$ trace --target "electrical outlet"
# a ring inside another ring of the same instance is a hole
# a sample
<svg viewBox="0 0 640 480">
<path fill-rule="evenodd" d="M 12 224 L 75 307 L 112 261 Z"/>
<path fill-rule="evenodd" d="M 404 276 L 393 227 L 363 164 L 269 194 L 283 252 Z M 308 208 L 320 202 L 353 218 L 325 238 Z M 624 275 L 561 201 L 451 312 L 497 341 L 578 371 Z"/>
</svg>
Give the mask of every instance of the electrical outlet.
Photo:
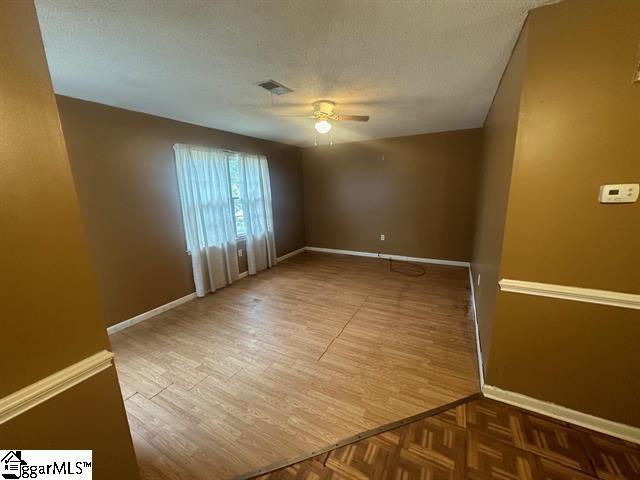
<svg viewBox="0 0 640 480">
<path fill-rule="evenodd" d="M 238 256 L 241 257 L 243 256 L 243 251 L 242 249 L 238 249 Z"/>
<path fill-rule="evenodd" d="M 381 234 L 380 236 L 380 240 L 383 241 L 385 241 L 385 234 Z"/>
<path fill-rule="evenodd" d="M 477 286 L 481 285 L 480 284 L 481 278 L 481 274 L 478 274 L 477 279 Z"/>
</svg>

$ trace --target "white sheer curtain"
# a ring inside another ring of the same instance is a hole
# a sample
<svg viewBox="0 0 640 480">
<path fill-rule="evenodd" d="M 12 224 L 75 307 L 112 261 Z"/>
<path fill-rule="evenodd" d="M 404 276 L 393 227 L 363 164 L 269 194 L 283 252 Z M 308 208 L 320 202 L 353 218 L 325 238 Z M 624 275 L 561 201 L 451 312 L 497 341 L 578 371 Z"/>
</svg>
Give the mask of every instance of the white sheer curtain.
<svg viewBox="0 0 640 480">
<path fill-rule="evenodd" d="M 248 271 L 251 276 L 257 272 L 271 267 L 277 263 L 276 256 L 269 170 L 266 157 L 257 155 L 242 154 L 240 160 L 240 193 L 244 214 L 246 234 L 246 243 Z"/>
<path fill-rule="evenodd" d="M 196 294 L 201 297 L 208 293 L 233 282 L 239 275 L 234 217 L 230 191 L 229 166 L 225 151 L 203 147 L 180 144 L 175 144 L 174 148 L 182 211 L 188 249 L 191 253 Z"/>
</svg>

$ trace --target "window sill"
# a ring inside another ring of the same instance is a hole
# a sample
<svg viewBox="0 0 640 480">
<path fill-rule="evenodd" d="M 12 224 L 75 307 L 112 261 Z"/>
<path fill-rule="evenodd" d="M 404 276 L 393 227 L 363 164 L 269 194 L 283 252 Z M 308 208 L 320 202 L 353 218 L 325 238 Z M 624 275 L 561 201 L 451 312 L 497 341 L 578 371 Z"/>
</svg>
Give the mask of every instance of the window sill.
<svg viewBox="0 0 640 480">
<path fill-rule="evenodd" d="M 243 236 L 236 237 L 236 243 L 245 242 L 246 242 L 246 236 L 243 235 Z M 191 256 L 191 251 L 189 250 L 185 250 L 185 253 L 189 256 Z"/>
</svg>

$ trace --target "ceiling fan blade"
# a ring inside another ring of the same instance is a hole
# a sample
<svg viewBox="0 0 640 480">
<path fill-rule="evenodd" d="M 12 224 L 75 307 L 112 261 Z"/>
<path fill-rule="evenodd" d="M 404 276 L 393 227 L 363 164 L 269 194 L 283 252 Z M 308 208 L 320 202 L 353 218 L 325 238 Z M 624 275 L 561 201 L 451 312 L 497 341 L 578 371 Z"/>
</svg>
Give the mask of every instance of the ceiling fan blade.
<svg viewBox="0 0 640 480">
<path fill-rule="evenodd" d="M 364 122 L 368 121 L 370 117 L 369 116 L 355 115 L 338 115 L 338 120 L 355 121 Z"/>
</svg>

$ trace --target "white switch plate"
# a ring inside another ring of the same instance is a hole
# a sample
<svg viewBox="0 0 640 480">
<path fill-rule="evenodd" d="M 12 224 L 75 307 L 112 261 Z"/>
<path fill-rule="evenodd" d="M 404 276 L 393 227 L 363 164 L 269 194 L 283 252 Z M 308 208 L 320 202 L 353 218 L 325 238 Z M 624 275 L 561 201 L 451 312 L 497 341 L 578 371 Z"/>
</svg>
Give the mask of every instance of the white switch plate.
<svg viewBox="0 0 640 480">
<path fill-rule="evenodd" d="M 599 193 L 599 203 L 632 203 L 637 201 L 640 190 L 640 184 L 609 184 L 607 185 L 601 185 Z"/>
<path fill-rule="evenodd" d="M 385 235 L 383 234 L 380 235 L 380 240 L 383 241 L 385 241 Z"/>
<path fill-rule="evenodd" d="M 243 256 L 243 251 L 242 249 L 238 249 L 238 256 L 241 257 Z"/>
</svg>

